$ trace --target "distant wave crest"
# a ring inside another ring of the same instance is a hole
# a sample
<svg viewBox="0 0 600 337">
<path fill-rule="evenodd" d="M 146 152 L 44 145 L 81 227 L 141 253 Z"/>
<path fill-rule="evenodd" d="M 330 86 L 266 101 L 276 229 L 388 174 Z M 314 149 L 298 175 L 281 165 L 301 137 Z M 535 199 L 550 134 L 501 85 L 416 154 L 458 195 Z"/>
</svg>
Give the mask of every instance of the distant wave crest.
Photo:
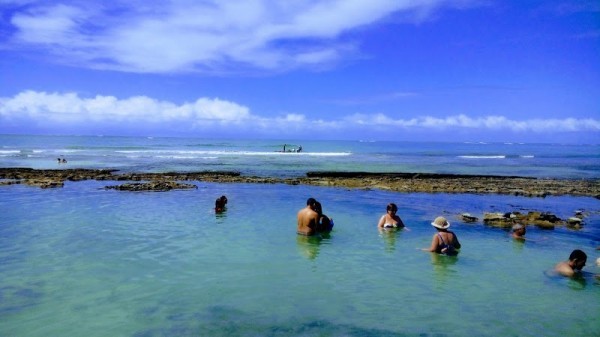
<svg viewBox="0 0 600 337">
<path fill-rule="evenodd" d="M 507 157 L 504 155 L 460 155 L 459 158 L 472 159 L 503 159 Z"/>
<path fill-rule="evenodd" d="M 527 159 L 531 158 L 535 158 L 535 156 L 533 155 L 461 155 L 456 157 L 459 157 L 457 158 L 472 159 L 496 159 L 515 158 L 523 158 Z"/>
<path fill-rule="evenodd" d="M 121 150 L 119 151 L 115 151 L 116 153 L 144 155 L 149 156 L 195 156 L 207 156 L 211 157 L 218 156 L 273 156 L 277 155 L 288 156 L 321 156 L 325 157 L 336 156 L 347 156 L 353 154 L 350 152 L 283 152 L 251 151 L 230 151 L 208 150 L 209 151 L 201 150 L 174 150 L 176 151 L 168 150 Z"/>
</svg>

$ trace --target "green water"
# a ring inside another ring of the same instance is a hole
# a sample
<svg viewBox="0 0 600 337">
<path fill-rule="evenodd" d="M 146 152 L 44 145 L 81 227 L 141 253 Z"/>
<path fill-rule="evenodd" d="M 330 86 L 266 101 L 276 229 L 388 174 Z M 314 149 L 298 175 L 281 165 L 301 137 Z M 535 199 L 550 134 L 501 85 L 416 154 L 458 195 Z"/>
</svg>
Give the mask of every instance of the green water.
<svg viewBox="0 0 600 337">
<path fill-rule="evenodd" d="M 600 273 L 594 262 L 600 253 L 593 249 L 600 244 L 600 202 L 594 199 L 562 197 L 539 199 L 498 196 L 405 194 L 286 185 L 198 184 L 199 190 L 158 193 L 133 193 L 99 189 L 109 182 L 67 183 L 63 189 L 44 190 L 23 186 L 0 187 L 0 336 L 410 336 L 596 336 L 600 334 L 600 283 L 591 275 Z M 577 208 L 590 212 L 582 231 L 558 228 L 552 232 L 530 227 L 527 237 L 536 241 L 521 243 L 511 240 L 506 231 L 458 221 L 456 215 L 467 211 L 479 216 L 484 211 L 508 211 L 529 209 L 548 210 L 565 219 Z M 334 218 L 335 228 L 328 238 L 308 238 L 295 235 L 295 215 L 310 195 L 322 201 L 325 213 Z M 456 259 L 423 252 L 417 248 L 428 247 L 434 231 L 429 224 L 438 214 L 448 217 L 464 248 Z M 557 277 L 548 271 L 577 247 L 588 253 L 587 273 L 581 281 Z M 388 202 L 396 202 L 409 231 L 381 232 L 375 227 Z M 228 195 L 229 207 L 223 215 L 213 214 L 214 199 L 222 194 Z"/>
</svg>

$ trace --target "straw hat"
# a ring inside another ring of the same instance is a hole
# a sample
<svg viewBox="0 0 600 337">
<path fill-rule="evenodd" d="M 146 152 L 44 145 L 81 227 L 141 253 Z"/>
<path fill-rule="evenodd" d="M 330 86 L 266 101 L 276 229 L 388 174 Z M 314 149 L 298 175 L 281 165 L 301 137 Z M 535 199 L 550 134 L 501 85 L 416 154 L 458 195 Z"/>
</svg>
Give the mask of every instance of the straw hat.
<svg viewBox="0 0 600 337">
<path fill-rule="evenodd" d="M 439 216 L 441 217 L 437 217 L 431 224 L 433 226 L 440 229 L 446 229 L 450 227 L 450 223 L 443 217 Z"/>
</svg>

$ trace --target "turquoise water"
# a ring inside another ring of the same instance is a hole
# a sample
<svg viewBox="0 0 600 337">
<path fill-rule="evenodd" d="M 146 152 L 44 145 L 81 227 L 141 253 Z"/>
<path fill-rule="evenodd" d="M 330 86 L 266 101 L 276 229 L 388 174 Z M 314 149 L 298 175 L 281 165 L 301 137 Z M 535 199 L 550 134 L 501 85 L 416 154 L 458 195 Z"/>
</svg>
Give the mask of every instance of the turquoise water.
<svg viewBox="0 0 600 337">
<path fill-rule="evenodd" d="M 352 171 L 441 173 L 511 175 L 534 177 L 569 178 L 600 178 L 600 145 L 496 143 L 407 142 L 329 141 L 267 140 L 215 140 L 186 138 L 55 136 L 22 136 L 0 135 L 0 167 L 28 167 L 41 169 L 70 168 L 110 168 L 124 171 L 147 172 L 221 170 L 238 171 L 245 175 L 272 176 L 303 176 L 309 171 Z M 284 144 L 295 149 L 302 144 L 304 151 L 297 153 L 281 153 Z M 58 165 L 56 158 L 66 158 L 69 165 Z"/>
<path fill-rule="evenodd" d="M 145 193 L 132 193 L 101 189 L 107 182 L 66 182 L 64 189 L 40 189 L 17 185 L 0 187 L 0 336 L 431 336 L 596 336 L 600 334 L 600 283 L 591 275 L 600 273 L 594 262 L 600 255 L 594 248 L 600 245 L 600 202 L 592 198 L 558 197 L 543 198 L 436 194 L 408 194 L 305 186 L 198 183 L 198 190 Z M 479 216 L 485 211 L 551 211 L 563 218 L 571 216 L 577 208 L 589 212 L 584 228 L 578 231 L 560 228 L 551 231 L 530 227 L 526 237 L 536 241 L 517 243 L 504 230 L 460 222 L 456 216 L 464 211 Z M 295 235 L 295 215 L 310 195 L 323 202 L 324 212 L 335 219 L 335 228 L 329 237 L 308 238 Z M 464 247 L 457 258 L 442 257 L 418 250 L 429 245 L 434 230 L 429 224 L 437 215 L 446 215 Z M 576 247 L 588 252 L 587 273 L 581 281 L 557 277 L 550 270 Z M 379 232 L 375 225 L 388 202 L 396 202 L 409 231 Z M 214 199 L 225 193 L 230 202 L 224 215 L 213 214 Z"/>
</svg>

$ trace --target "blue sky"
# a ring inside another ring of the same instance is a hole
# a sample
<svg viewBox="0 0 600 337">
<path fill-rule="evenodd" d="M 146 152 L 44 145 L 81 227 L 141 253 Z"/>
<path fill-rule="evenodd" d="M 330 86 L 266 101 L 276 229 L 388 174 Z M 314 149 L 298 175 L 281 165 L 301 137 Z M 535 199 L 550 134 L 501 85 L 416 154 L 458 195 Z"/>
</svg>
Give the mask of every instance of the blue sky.
<svg viewBox="0 0 600 337">
<path fill-rule="evenodd" d="M 59 134 L 185 136 L 216 138 L 333 139 L 543 142 L 600 143 L 600 2 L 592 1 L 395 0 L 329 1 L 288 0 L 204 1 L 70 1 L 0 0 L 0 133 L 21 134 Z"/>
</svg>

